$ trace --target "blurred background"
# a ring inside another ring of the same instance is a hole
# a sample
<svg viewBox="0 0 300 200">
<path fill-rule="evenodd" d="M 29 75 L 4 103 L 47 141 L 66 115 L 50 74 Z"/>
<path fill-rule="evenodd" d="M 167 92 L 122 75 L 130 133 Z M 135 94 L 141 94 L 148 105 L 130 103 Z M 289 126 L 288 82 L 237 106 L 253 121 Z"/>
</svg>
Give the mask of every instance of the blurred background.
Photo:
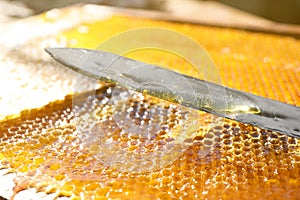
<svg viewBox="0 0 300 200">
<path fill-rule="evenodd" d="M 193 4 L 204 2 L 218 2 L 256 15 L 277 22 L 295 24 L 300 24 L 300 0 L 250 0 L 219 0 L 215 1 L 209 0 L 88 0 L 84 1 L 74 0 L 0 0 L 0 7 L 2 15 L 3 15 L 1 21 L 4 21 L 8 19 L 24 17 L 34 14 L 40 13 L 46 10 L 66 6 L 75 3 L 85 2 L 105 5 L 143 9 L 157 10 L 168 11 L 169 7 L 180 6 L 188 12 L 189 7 L 183 5 L 186 3 L 188 4 L 195 3 Z"/>
<path fill-rule="evenodd" d="M 300 0 L 250 0 L 252 1 L 246 0 L 219 0 L 219 2 L 229 5 L 257 15 L 274 21 L 286 23 L 300 24 Z"/>
</svg>

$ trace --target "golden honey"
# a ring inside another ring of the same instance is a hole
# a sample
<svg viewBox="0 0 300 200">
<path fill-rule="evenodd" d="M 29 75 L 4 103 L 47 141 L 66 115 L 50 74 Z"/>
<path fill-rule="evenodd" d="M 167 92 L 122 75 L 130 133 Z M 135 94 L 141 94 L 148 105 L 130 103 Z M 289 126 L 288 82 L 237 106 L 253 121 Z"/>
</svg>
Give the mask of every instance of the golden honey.
<svg viewBox="0 0 300 200">
<path fill-rule="evenodd" d="M 97 199 L 299 199 L 300 183 L 300 140 L 280 134 L 227 120 L 221 120 L 211 115 L 201 113 L 202 126 L 198 127 L 184 142 L 190 145 L 177 159 L 154 170 L 140 172 L 120 171 L 118 165 L 111 166 L 96 157 L 100 147 L 95 144 L 89 148 L 82 146 L 83 136 L 78 137 L 78 128 L 74 122 L 77 117 L 93 113 L 106 129 L 104 136 L 127 151 L 139 156 L 139 150 L 156 151 L 159 146 L 177 139 L 170 134 L 172 129 L 176 128 L 183 116 L 176 114 L 177 104 L 172 111 L 167 102 L 160 108 L 167 111 L 169 118 L 165 120 L 165 129 L 160 130 L 152 139 L 153 143 L 146 144 L 145 139 L 135 135 L 131 135 L 118 129 L 111 130 L 115 122 L 108 120 L 114 115 L 106 100 L 109 96 L 108 87 L 104 86 L 95 94 L 80 94 L 77 107 L 81 112 L 74 112 L 74 96 L 70 95 L 61 101 L 56 101 L 41 108 L 22 112 L 19 118 L 2 120 L 0 126 L 0 160 L 2 165 L 18 175 L 16 192 L 31 187 L 41 191 L 74 198 Z M 300 94 L 300 44 L 299 40 L 289 37 L 258 33 L 250 33 L 246 31 L 167 22 L 116 16 L 91 24 L 81 24 L 88 27 L 84 33 L 75 28 L 58 36 L 58 40 L 73 41 L 68 45 L 77 47 L 96 48 L 98 44 L 115 34 L 138 27 L 164 27 L 184 33 L 198 42 L 209 52 L 219 69 L 224 85 L 299 106 Z M 189 63 L 174 55 L 152 50 L 131 52 L 127 56 L 147 62 L 154 62 L 167 66 L 171 66 L 184 73 L 191 75 L 195 74 Z M 142 102 L 136 99 L 129 101 L 129 107 L 133 109 L 132 118 L 137 124 L 148 123 L 153 119 L 145 112 L 162 101 L 143 95 L 147 101 Z M 90 96 L 103 104 L 93 108 L 93 101 L 87 101 Z M 131 163 L 126 163 L 128 170 Z"/>
</svg>

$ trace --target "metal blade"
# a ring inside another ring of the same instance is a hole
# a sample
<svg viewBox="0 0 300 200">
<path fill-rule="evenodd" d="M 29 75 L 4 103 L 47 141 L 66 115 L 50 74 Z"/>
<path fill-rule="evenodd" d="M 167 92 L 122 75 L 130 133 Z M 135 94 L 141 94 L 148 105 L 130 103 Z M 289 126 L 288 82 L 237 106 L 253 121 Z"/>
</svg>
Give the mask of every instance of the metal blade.
<svg viewBox="0 0 300 200">
<path fill-rule="evenodd" d="M 293 137 L 300 138 L 300 108 L 296 106 L 265 98 L 212 83 L 188 76 L 169 70 L 134 60 L 110 53 L 93 50 L 69 48 L 48 48 L 46 50 L 55 60 L 76 71 L 99 80 L 114 83 L 127 88 L 186 106 L 211 113 L 216 115 L 256 126 L 273 131 L 276 131 Z"/>
</svg>

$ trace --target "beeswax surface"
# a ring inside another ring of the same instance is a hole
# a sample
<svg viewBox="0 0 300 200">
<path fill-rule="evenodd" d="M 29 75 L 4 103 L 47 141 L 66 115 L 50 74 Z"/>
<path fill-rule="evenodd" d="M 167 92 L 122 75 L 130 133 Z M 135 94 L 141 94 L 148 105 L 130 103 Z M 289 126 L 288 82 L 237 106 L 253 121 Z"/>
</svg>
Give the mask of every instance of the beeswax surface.
<svg viewBox="0 0 300 200">
<path fill-rule="evenodd" d="M 79 76 L 71 71 L 56 77 L 52 84 L 64 85 L 66 89 L 60 96 L 37 108 L 21 107 L 22 112 L 12 116 L 1 112 L 3 118 L 0 122 L 0 158 L 1 168 L 9 169 L 12 173 L 16 173 L 14 194 L 31 188 L 60 197 L 68 197 L 76 199 L 229 199 L 299 199 L 300 187 L 300 140 L 251 126 L 221 119 L 205 113 L 195 113 L 199 118 L 198 127 L 181 142 L 188 146 L 175 160 L 168 152 L 162 160 L 167 162 L 152 170 L 138 170 L 138 165 L 133 161 L 139 161 L 141 165 L 145 162 L 149 164 L 152 160 L 146 160 L 148 154 L 161 150 L 166 145 L 173 144 L 179 133 L 177 129 L 190 119 L 189 111 L 185 112 L 185 108 L 145 95 L 133 94 L 127 102 L 129 110 L 125 117 L 129 122 L 141 127 L 147 123 L 159 125 L 157 129 L 148 131 L 153 138 L 139 133 L 137 129 L 134 135 L 131 129 L 127 132 L 118 127 L 114 118 L 115 114 L 109 100 L 113 86 L 101 84 L 96 91 L 86 88 L 76 94 L 70 92 L 74 85 L 67 81 L 72 79 L 78 86 Z M 72 28 L 60 32 L 51 36 L 51 41 L 71 47 L 96 48 L 104 41 L 121 32 L 144 27 L 163 27 L 182 33 L 190 37 L 205 48 L 217 66 L 223 84 L 230 87 L 288 103 L 300 106 L 300 41 L 294 38 L 269 34 L 248 32 L 240 30 L 169 22 L 114 15 L 104 19 L 80 23 Z M 126 56 L 146 62 L 170 67 L 189 75 L 195 75 L 194 69 L 189 62 L 171 53 L 150 49 L 130 52 Z M 7 54 L 27 66 L 39 64 L 41 85 L 52 79 L 47 75 L 47 68 L 51 67 L 59 70 L 60 66 L 44 57 L 44 63 L 33 55 L 24 60 L 20 54 L 21 50 L 16 50 Z M 46 92 L 53 91 L 53 85 L 40 87 L 23 85 L 29 99 L 33 99 L 36 89 Z M 120 152 L 134 160 L 116 163 L 109 159 L 116 159 Z M 25 45 L 37 48 L 37 43 L 29 41 Z M 85 81 L 94 87 L 95 81 L 89 79 Z M 14 62 L 9 69 L 18 68 L 18 63 Z M 160 112 L 160 118 L 155 119 L 155 111 Z M 182 147 L 177 144 L 174 148 L 174 152 Z M 15 109 L 12 102 L 7 109 Z M 16 74 L 21 80 L 25 74 Z M 50 40 L 41 37 L 40 42 Z M 1 97 L 9 94 L 1 91 Z M 22 101 L 11 101 L 21 105 Z M 86 122 L 80 126 L 80 120 Z M 7 64 L 2 57 L 2 64 Z M 116 145 L 113 149 L 110 144 Z"/>
</svg>

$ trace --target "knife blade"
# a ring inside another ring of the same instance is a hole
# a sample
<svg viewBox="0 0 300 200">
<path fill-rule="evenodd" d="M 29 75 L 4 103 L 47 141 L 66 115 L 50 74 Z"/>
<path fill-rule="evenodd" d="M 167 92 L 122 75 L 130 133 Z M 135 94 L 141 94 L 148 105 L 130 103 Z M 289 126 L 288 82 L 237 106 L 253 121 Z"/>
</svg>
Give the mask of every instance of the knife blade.
<svg viewBox="0 0 300 200">
<path fill-rule="evenodd" d="M 249 93 L 237 90 L 182 74 L 164 68 L 134 60 L 118 55 L 101 51 L 76 48 L 48 48 L 44 50 L 51 55 L 56 61 L 73 70 L 98 80 L 113 83 L 129 89 L 147 94 L 188 107 L 206 112 L 243 123 L 250 124 L 265 129 L 281 133 L 296 138 L 300 138 L 300 108 L 292 105 L 266 98 Z"/>
</svg>

